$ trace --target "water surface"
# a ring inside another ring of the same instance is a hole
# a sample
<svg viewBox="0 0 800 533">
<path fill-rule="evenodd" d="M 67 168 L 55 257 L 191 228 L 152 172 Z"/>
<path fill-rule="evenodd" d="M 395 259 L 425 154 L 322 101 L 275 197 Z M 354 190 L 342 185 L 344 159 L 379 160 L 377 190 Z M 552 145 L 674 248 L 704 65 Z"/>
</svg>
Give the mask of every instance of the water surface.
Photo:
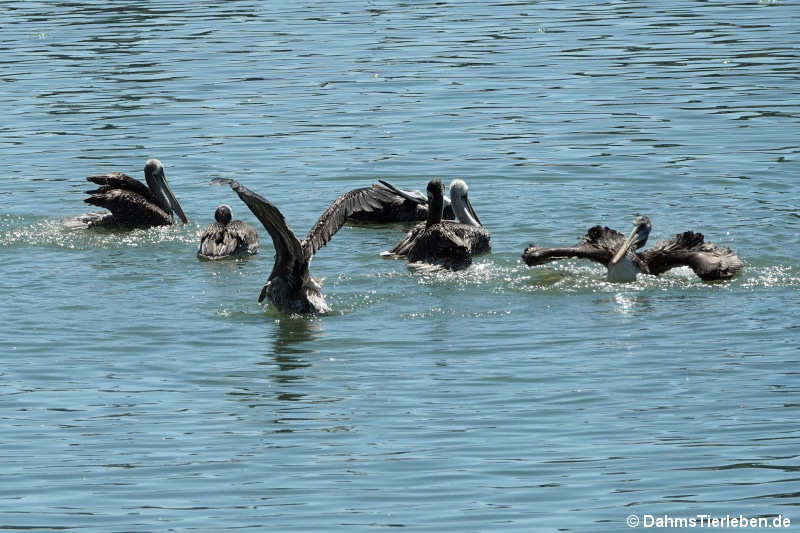
<svg viewBox="0 0 800 533">
<path fill-rule="evenodd" d="M 629 515 L 783 516 L 800 523 L 798 491 L 798 336 L 800 51 L 796 1 L 735 2 L 249 2 L 8 2 L 0 15 L 0 140 L 6 163 L 0 184 L 1 404 L 0 529 L 107 531 L 366 530 L 396 527 L 432 531 L 620 531 Z M 194 257 L 199 236 L 219 203 L 231 204 L 237 217 L 258 224 L 231 190 L 207 185 L 211 177 L 233 177 L 277 204 L 300 236 L 339 193 L 382 179 L 420 190 L 431 177 L 466 179 L 477 213 L 492 232 L 494 252 L 461 273 L 418 273 L 378 255 L 400 239 L 406 225 L 345 226 L 311 265 L 334 312 L 321 318 L 290 318 L 255 302 L 275 257 L 265 231 L 260 254 L 242 262 L 204 263 Z M 690 228 L 739 253 L 747 266 L 733 282 L 703 283 L 685 269 L 623 285 L 607 284 L 602 267 L 575 261 L 528 269 L 518 258 L 526 244 L 571 244 L 598 222 L 625 231 L 637 212 L 651 216 L 654 242 Z M 190 224 L 124 233 L 67 231 L 60 222 L 85 210 L 86 175 L 119 170 L 137 177 L 148 157 L 159 157 Z"/>
</svg>

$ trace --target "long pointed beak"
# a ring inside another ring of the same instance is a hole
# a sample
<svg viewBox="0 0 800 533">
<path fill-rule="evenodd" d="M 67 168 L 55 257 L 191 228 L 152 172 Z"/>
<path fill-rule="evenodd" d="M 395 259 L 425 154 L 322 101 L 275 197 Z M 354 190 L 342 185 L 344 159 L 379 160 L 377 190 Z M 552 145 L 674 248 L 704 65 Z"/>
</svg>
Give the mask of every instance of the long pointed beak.
<svg viewBox="0 0 800 533">
<path fill-rule="evenodd" d="M 418 196 L 412 195 L 407 192 L 397 188 L 391 184 L 383 180 L 379 179 L 378 181 L 393 192 L 397 194 L 405 199 L 416 203 L 422 205 L 427 203 L 426 199 L 421 195 Z"/>
<path fill-rule="evenodd" d="M 483 227 L 483 225 L 475 211 L 472 206 L 470 201 L 468 197 L 464 199 L 465 206 L 467 211 L 471 217 L 475 219 L 479 226 Z"/>
<path fill-rule="evenodd" d="M 169 202 L 171 207 L 172 211 L 180 217 L 184 224 L 188 223 L 188 219 L 185 214 L 181 207 L 170 186 L 165 176 L 162 174 L 159 181 L 162 186 L 163 191 Z"/>
<path fill-rule="evenodd" d="M 634 227 L 629 235 L 626 239 L 623 244 L 614 256 L 609 264 L 609 266 L 615 265 L 617 263 L 626 255 L 628 251 L 633 245 L 635 243 L 638 232 L 638 227 L 634 226 Z"/>
</svg>

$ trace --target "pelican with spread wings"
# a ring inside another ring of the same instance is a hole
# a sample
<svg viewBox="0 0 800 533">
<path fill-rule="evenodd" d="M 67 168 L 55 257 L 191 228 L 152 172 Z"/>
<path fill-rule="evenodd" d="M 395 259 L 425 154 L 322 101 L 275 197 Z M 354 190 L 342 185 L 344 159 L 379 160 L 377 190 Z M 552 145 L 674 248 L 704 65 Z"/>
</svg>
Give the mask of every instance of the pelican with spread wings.
<svg viewBox="0 0 800 533">
<path fill-rule="evenodd" d="M 234 180 L 221 178 L 215 178 L 212 183 L 229 185 L 261 222 L 271 237 L 275 250 L 275 262 L 271 273 L 257 300 L 261 302 L 266 298 L 280 311 L 293 314 L 317 314 L 331 311 L 321 291 L 321 283 L 310 275 L 309 266 L 312 257 L 319 249 L 328 243 L 333 236 L 344 224 L 352 212 L 367 200 L 368 188 L 353 190 L 338 197 L 322 214 L 303 240 L 299 240 L 286 222 L 284 217 L 277 207 L 263 197 Z"/>
<path fill-rule="evenodd" d="M 544 248 L 531 244 L 523 251 L 522 258 L 529 267 L 568 258 L 590 259 L 607 267 L 607 280 L 613 282 L 634 282 L 639 273 L 659 275 L 673 268 L 688 265 L 703 281 L 725 280 L 733 277 L 744 267 L 741 259 L 729 248 L 705 242 L 703 234 L 691 231 L 678 234 L 672 238 L 658 243 L 651 248 L 642 252 L 637 251 L 645 245 L 651 230 L 650 218 L 638 215 L 633 222 L 633 229 L 627 238 L 622 234 L 607 227 L 595 226 L 590 228 L 578 244 L 571 247 Z"/>
<path fill-rule="evenodd" d="M 426 220 L 429 206 L 427 196 L 418 190 L 411 191 L 398 188 L 383 180 L 378 180 L 379 184 L 374 184 L 370 187 L 363 188 L 362 198 L 349 215 L 348 220 L 362 224 L 419 221 Z M 443 218 L 448 219 L 456 218 L 449 198 L 444 198 Z"/>
</svg>

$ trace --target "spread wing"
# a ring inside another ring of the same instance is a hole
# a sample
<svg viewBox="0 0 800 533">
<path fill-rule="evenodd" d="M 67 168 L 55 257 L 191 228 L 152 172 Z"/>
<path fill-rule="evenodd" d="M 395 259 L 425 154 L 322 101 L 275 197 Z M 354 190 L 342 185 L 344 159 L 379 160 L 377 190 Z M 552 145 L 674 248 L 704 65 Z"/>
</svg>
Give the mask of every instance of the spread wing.
<svg viewBox="0 0 800 533">
<path fill-rule="evenodd" d="M 108 209 L 113 215 L 115 220 L 119 225 L 134 227 L 146 227 L 171 224 L 172 220 L 169 214 L 162 210 L 157 204 L 154 196 L 148 187 L 141 182 L 123 173 L 113 172 L 108 174 L 87 176 L 86 180 L 101 186 L 97 189 L 86 191 L 90 196 L 84 200 L 85 203 Z"/>
<path fill-rule="evenodd" d="M 92 175 L 87 177 L 86 180 L 102 186 L 95 190 L 87 191 L 87 194 L 94 194 L 103 193 L 115 189 L 127 190 L 140 195 L 149 201 L 155 203 L 155 198 L 150 190 L 146 185 L 124 173 L 118 172 L 114 172 L 102 175 Z"/>
<path fill-rule="evenodd" d="M 607 227 L 592 226 L 583 237 L 580 243 L 572 247 L 562 247 L 546 248 L 538 247 L 532 244 L 524 250 L 522 257 L 527 265 L 532 266 L 568 258 L 576 258 L 592 260 L 607 266 L 620 246 L 625 242 L 625 235 Z"/>
<path fill-rule="evenodd" d="M 400 256 L 407 256 L 411 248 L 420 237 L 425 230 L 426 223 L 422 222 L 413 227 L 398 244 L 393 247 L 388 253 Z"/>
<path fill-rule="evenodd" d="M 317 250 L 328 243 L 333 236 L 344 224 L 351 215 L 357 211 L 383 209 L 381 201 L 385 198 L 386 190 L 378 187 L 373 186 L 352 190 L 338 197 L 323 213 L 311 229 L 302 244 L 306 259 L 310 259 Z M 394 196 L 392 192 L 387 193 Z"/>
<path fill-rule="evenodd" d="M 420 191 L 406 191 L 399 189 L 384 181 L 380 180 L 381 185 L 374 184 L 369 188 L 363 188 L 368 192 L 362 201 L 362 205 L 356 206 L 348 217 L 350 221 L 359 222 L 396 222 L 420 220 L 424 220 L 427 215 L 427 201 Z"/>
<path fill-rule="evenodd" d="M 111 212 L 119 225 L 134 227 L 147 227 L 163 225 L 170 225 L 172 221 L 171 217 L 157 205 L 139 193 L 124 189 L 115 188 L 109 189 L 101 188 L 83 201 L 86 203 L 105 208 Z"/>
<path fill-rule="evenodd" d="M 308 261 L 305 256 L 301 243 L 288 225 L 279 209 L 263 197 L 234 180 L 221 178 L 215 178 L 211 182 L 216 184 L 229 185 L 260 221 L 271 236 L 275 250 L 275 262 L 269 281 L 276 277 L 282 277 L 292 289 L 298 290 L 309 277 L 308 268 Z M 263 289 L 258 301 L 263 301 L 266 294 Z"/>
<path fill-rule="evenodd" d="M 387 190 L 395 195 L 418 204 L 427 204 L 428 202 L 426 195 L 419 191 L 411 191 L 400 189 L 385 180 L 378 179 L 379 183 Z M 377 185 L 373 185 L 373 187 L 379 188 Z"/>
<path fill-rule="evenodd" d="M 413 217 L 405 217 L 404 220 L 424 220 L 427 214 L 428 199 L 424 193 L 416 190 L 413 191 L 401 189 L 384 180 L 378 179 L 379 183 L 394 193 L 397 199 L 402 198 L 404 203 L 409 202 L 407 205 L 409 209 L 415 205 L 419 207 L 414 208 Z M 442 219 L 452 220 L 456 218 L 452 203 L 449 198 L 445 198 Z"/>
<path fill-rule="evenodd" d="M 688 266 L 702 279 L 706 281 L 728 279 L 736 275 L 744 266 L 741 260 L 730 248 L 717 246 L 715 243 L 705 243 L 703 234 L 689 231 L 677 235 L 671 239 L 660 242 L 640 255 L 646 263 L 651 274 L 657 275 L 676 267 Z"/>
<path fill-rule="evenodd" d="M 362 189 L 356 189 L 356 191 L 361 190 L 365 191 L 364 197 L 359 205 L 355 207 L 354 211 L 361 211 L 367 213 L 376 213 L 385 209 L 389 206 L 401 206 L 406 199 L 387 188 L 379 185 L 374 184 L 370 187 L 366 187 Z"/>
</svg>

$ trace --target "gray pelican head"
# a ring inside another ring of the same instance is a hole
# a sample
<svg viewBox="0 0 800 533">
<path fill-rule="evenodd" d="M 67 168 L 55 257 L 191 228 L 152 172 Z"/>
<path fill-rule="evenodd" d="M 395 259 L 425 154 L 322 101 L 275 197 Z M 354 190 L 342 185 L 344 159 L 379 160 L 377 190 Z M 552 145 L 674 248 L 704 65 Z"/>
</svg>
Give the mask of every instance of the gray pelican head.
<svg viewBox="0 0 800 533">
<path fill-rule="evenodd" d="M 616 253 L 609 264 L 609 266 L 613 266 L 625 257 L 631 249 L 637 249 L 642 247 L 646 244 L 651 228 L 651 221 L 647 216 L 639 215 L 633 221 L 633 229 L 620 248 Z"/>
<path fill-rule="evenodd" d="M 215 220 L 221 224 L 226 225 L 231 222 L 232 216 L 232 210 L 230 206 L 226 204 L 221 204 L 215 211 Z"/>
<path fill-rule="evenodd" d="M 479 218 L 471 205 L 468 196 L 468 186 L 463 180 L 455 179 L 450 183 L 450 197 L 452 204 L 453 210 L 459 222 L 474 226 L 483 226 Z"/>
<path fill-rule="evenodd" d="M 144 169 L 145 176 L 148 186 L 154 195 L 160 208 L 164 210 L 170 216 L 174 213 L 179 216 L 185 224 L 188 220 L 172 191 L 170 186 L 165 177 L 163 164 L 157 159 L 149 159 L 146 163 Z"/>
</svg>

